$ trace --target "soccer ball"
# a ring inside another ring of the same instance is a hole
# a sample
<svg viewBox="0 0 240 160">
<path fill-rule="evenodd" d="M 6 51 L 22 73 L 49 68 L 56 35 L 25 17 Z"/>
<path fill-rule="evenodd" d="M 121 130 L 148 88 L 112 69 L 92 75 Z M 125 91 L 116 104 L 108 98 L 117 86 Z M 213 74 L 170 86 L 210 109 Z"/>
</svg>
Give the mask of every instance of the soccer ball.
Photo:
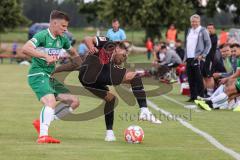
<svg viewBox="0 0 240 160">
<path fill-rule="evenodd" d="M 142 128 L 138 126 L 134 125 L 130 126 L 126 129 L 125 129 L 124 133 L 125 141 L 129 143 L 141 143 L 143 141 L 144 137 L 144 132 Z"/>
</svg>

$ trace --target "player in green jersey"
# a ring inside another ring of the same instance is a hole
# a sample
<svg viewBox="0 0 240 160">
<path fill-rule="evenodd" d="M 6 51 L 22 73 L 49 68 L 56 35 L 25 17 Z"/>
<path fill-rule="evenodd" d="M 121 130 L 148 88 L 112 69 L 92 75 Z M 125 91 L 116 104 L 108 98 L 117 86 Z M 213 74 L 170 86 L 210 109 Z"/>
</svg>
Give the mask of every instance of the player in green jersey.
<svg viewBox="0 0 240 160">
<path fill-rule="evenodd" d="M 226 78 L 221 79 L 220 84 L 224 84 L 220 86 L 219 86 L 217 90 L 215 91 L 211 97 L 201 99 L 204 101 L 195 100 L 195 104 L 196 103 L 201 107 L 204 109 L 209 111 L 213 109 L 225 109 L 229 108 L 229 103 L 227 103 L 240 95 L 240 45 L 236 43 L 230 46 L 232 54 L 232 55 L 237 57 L 237 71 L 232 75 Z M 233 109 L 233 111 L 240 111 L 240 105 L 237 104 Z"/>
<path fill-rule="evenodd" d="M 32 57 L 32 65 L 29 71 L 28 78 L 28 82 L 30 86 L 35 93 L 38 99 L 44 105 L 41 111 L 40 120 L 35 120 L 33 123 L 39 134 L 37 142 L 40 143 L 60 143 L 60 141 L 48 135 L 48 129 L 52 120 L 65 116 L 70 113 L 79 106 L 79 101 L 77 97 L 70 94 L 69 90 L 62 84 L 55 79 L 51 77 L 51 75 L 55 68 L 55 64 L 60 58 L 65 56 L 66 50 L 70 56 L 75 58 L 79 60 L 77 51 L 72 47 L 66 36 L 65 38 L 64 31 L 66 33 L 69 22 L 69 18 L 66 13 L 59 11 L 55 10 L 51 12 L 50 19 L 50 25 L 48 29 L 41 31 L 34 35 L 32 39 L 27 42 L 23 47 L 23 53 L 24 53 Z M 67 109 L 55 113 L 54 111 L 57 101 L 61 101 L 67 105 Z"/>
</svg>

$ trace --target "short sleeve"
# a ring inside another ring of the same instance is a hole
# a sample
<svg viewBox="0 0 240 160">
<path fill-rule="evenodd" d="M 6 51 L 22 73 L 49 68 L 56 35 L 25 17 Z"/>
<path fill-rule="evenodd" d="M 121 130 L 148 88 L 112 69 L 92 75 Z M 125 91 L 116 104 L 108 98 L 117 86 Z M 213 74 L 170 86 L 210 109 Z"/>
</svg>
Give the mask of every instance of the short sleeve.
<svg viewBox="0 0 240 160">
<path fill-rule="evenodd" d="M 110 38 L 110 29 L 109 29 L 106 35 L 106 37 Z"/>
<path fill-rule="evenodd" d="M 126 40 L 126 35 L 124 30 L 121 30 L 121 40 Z"/>
<path fill-rule="evenodd" d="M 97 36 L 96 39 L 96 45 L 94 45 L 98 48 L 102 48 L 109 40 L 109 38 L 102 36 Z"/>
<path fill-rule="evenodd" d="M 35 34 L 31 40 L 30 38 L 30 40 L 35 47 L 39 47 L 39 46 L 43 45 L 45 38 L 45 34 L 43 32 L 39 32 Z"/>
<path fill-rule="evenodd" d="M 237 68 L 239 71 L 240 67 L 240 59 L 238 57 L 237 62 Z"/>
<path fill-rule="evenodd" d="M 69 50 L 71 48 L 71 44 L 68 38 L 64 36 L 63 39 L 63 49 Z"/>
</svg>

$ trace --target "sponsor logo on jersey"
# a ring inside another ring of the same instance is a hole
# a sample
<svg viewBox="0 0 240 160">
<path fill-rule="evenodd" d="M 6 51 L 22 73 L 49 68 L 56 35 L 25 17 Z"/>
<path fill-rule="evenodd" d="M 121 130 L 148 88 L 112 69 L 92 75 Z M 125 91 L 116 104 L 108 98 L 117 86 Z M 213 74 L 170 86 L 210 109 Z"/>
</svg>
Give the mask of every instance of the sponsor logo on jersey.
<svg viewBox="0 0 240 160">
<path fill-rule="evenodd" d="M 48 49 L 48 55 L 55 56 L 59 55 L 61 53 L 61 49 L 55 49 L 52 48 Z"/>
</svg>

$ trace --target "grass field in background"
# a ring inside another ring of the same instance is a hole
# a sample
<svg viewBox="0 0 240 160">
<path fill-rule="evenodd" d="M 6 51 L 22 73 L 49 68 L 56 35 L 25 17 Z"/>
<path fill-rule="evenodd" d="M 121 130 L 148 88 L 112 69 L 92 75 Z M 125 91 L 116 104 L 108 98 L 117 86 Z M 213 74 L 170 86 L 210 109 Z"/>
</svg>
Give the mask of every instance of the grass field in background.
<svg viewBox="0 0 240 160">
<path fill-rule="evenodd" d="M 26 42 L 28 37 L 28 33 L 27 29 L 14 29 L 16 30 L 11 30 L 7 32 L 1 33 L 0 34 L 0 40 L 3 42 L 10 42 L 17 41 L 21 43 L 22 43 Z M 75 39 L 79 42 L 86 36 L 92 36 L 96 35 L 96 31 L 95 29 L 91 29 L 85 28 L 86 29 L 80 28 L 69 28 L 70 31 L 73 35 Z M 145 34 L 144 30 L 133 30 L 129 31 L 126 31 L 126 34 L 129 40 L 134 42 L 134 44 L 141 45 L 143 45 L 144 37 L 145 39 Z M 101 35 L 105 35 L 107 30 L 108 29 L 101 31 Z"/>
<path fill-rule="evenodd" d="M 23 43 L 25 43 L 28 39 L 28 29 L 26 28 L 19 28 L 15 29 L 6 31 L 8 32 L 0 33 L 0 42 L 7 43 L 11 43 L 15 41 L 16 41 L 22 44 Z M 144 46 L 145 35 L 145 31 L 143 29 L 141 30 L 126 30 L 127 39 L 132 42 L 133 42 L 134 45 L 139 46 Z M 70 32 L 74 35 L 73 36 L 77 41 L 76 45 L 78 45 L 82 39 L 83 40 L 85 36 L 95 36 L 97 31 L 93 28 L 69 28 Z M 184 31 L 180 31 L 179 35 L 178 33 L 178 38 L 182 40 L 184 40 Z M 162 28 L 161 30 L 163 41 L 165 38 L 165 36 L 166 28 Z M 101 31 L 101 35 L 105 35 L 107 31 L 107 28 Z M 220 29 L 217 29 L 217 34 L 221 33 L 220 32 Z"/>
<path fill-rule="evenodd" d="M 137 106 L 129 106 L 121 99 L 115 113 L 115 121 L 114 130 L 118 141 L 112 143 L 104 142 L 105 130 L 104 118 L 102 117 L 88 121 L 78 122 L 54 121 L 51 126 L 50 130 L 50 134 L 55 137 L 60 139 L 62 143 L 58 145 L 39 145 L 35 143 L 37 135 L 31 123 L 33 119 L 38 118 L 42 106 L 37 99 L 27 83 L 27 77 L 28 67 L 15 64 L 10 65 L 6 60 L 5 63 L 0 65 L 0 75 L 1 73 L 0 86 L 1 90 L 0 95 L 1 106 L 0 127 L 0 160 L 41 160 L 46 159 L 57 160 L 61 159 L 74 160 L 111 160 L 115 159 L 128 160 L 154 160 L 158 159 L 165 160 L 229 160 L 234 159 L 213 146 L 203 138 L 184 127 L 178 121 L 163 119 L 162 125 L 156 125 L 145 122 L 140 122 L 135 119 L 132 120 L 120 118 L 125 114 L 132 115 L 136 115 L 139 110 Z M 209 112 L 201 110 L 201 112 L 191 112 L 182 106 L 165 99 L 163 96 L 148 98 L 160 107 L 176 115 L 184 115 L 191 118 L 186 119 L 189 123 L 202 130 L 210 134 L 227 147 L 231 148 L 237 152 L 240 152 L 240 136 L 239 114 L 231 111 L 213 111 Z M 145 138 L 142 144 L 128 144 L 124 141 L 123 134 L 124 129 L 133 124 L 141 126 L 145 133 Z M 81 105 L 76 112 L 88 111 L 98 105 L 100 101 L 93 98 L 88 98 L 81 96 L 79 97 Z M 166 95 L 178 101 L 186 104 L 190 104 L 185 102 L 188 98 L 179 94 L 179 85 L 175 84 L 172 91 Z M 131 55 L 128 62 L 147 62 L 145 55 Z M 77 72 L 73 72 L 67 79 L 67 83 L 78 85 Z M 154 87 L 149 85 L 144 87 L 148 90 Z M 159 114 L 155 110 L 154 113 Z"/>
<path fill-rule="evenodd" d="M 28 35 L 28 29 L 26 28 L 19 29 L 21 28 L 18 29 L 10 30 L 9 31 L 4 33 L 0 33 L 0 41 L 3 42 L 8 42 L 13 43 L 11 42 L 17 41 L 21 43 L 25 43 L 27 41 Z M 126 30 L 127 39 L 131 41 L 136 45 L 144 46 L 145 32 L 142 28 L 142 30 Z M 71 32 L 78 43 L 86 36 L 92 36 L 96 35 L 96 30 L 92 28 L 93 29 L 87 28 L 69 28 L 70 32 Z M 184 40 L 184 31 L 181 31 L 178 36 L 179 39 Z M 166 28 L 165 28 L 161 30 L 162 32 L 162 38 L 165 39 L 165 36 Z M 101 35 L 105 35 L 107 31 L 107 29 L 103 29 L 105 30 L 101 31 Z M 217 29 L 217 33 L 221 32 L 219 31 L 221 30 Z"/>
</svg>

